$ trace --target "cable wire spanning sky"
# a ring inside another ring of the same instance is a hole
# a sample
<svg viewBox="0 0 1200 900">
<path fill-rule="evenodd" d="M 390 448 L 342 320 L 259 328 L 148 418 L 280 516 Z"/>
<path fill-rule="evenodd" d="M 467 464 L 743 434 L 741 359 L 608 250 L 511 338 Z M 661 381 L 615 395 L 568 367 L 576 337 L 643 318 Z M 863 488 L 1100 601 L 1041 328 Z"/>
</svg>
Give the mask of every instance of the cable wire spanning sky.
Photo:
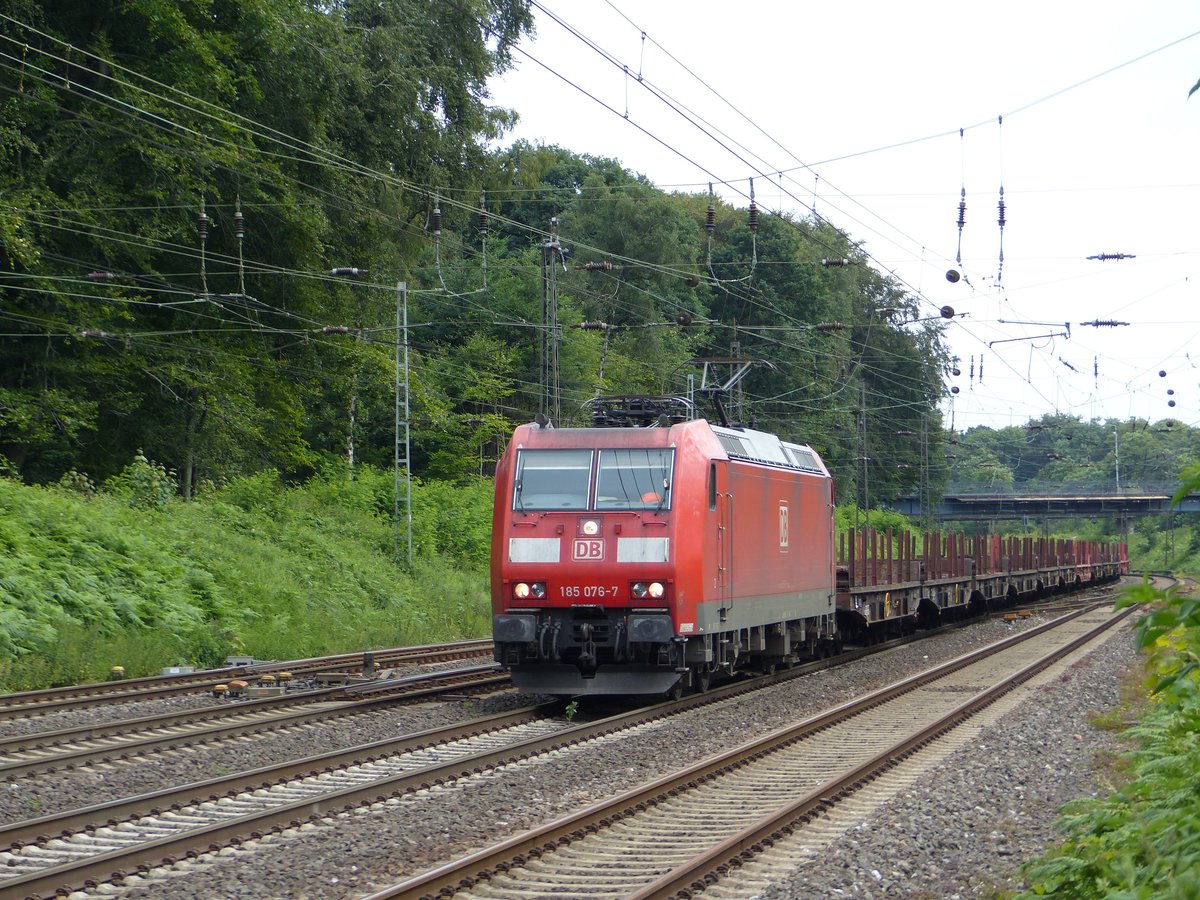
<svg viewBox="0 0 1200 900">
<path fill-rule="evenodd" d="M 1172 418 L 1200 426 L 1200 92 L 1188 97 L 1200 76 L 1200 6 L 1184 0 L 1155 1 L 1137 10 L 1117 2 L 966 4 L 945 2 L 832 4 L 658 0 L 649 4 L 536 0 L 537 35 L 514 49 L 515 69 L 491 85 L 494 102 L 519 112 L 521 122 L 504 140 L 522 139 L 616 160 L 668 191 L 707 192 L 709 183 L 728 202 L 745 207 L 752 187 L 760 210 L 825 218 L 860 242 L 874 265 L 923 298 L 930 314 L 947 304 L 958 313 L 946 331 L 960 374 L 945 377 L 958 391 L 945 406 L 947 425 L 1004 427 L 1056 412 L 1089 419 Z"/>
</svg>

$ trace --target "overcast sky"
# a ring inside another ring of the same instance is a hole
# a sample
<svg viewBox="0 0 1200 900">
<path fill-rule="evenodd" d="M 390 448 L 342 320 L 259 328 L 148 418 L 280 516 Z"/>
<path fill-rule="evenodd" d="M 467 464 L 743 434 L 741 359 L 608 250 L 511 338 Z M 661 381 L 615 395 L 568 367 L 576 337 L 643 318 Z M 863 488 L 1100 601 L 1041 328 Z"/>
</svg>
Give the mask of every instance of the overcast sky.
<svg viewBox="0 0 1200 900">
<path fill-rule="evenodd" d="M 959 312 L 947 333 L 962 375 L 946 379 L 960 391 L 945 409 L 956 428 L 1009 426 L 1054 411 L 1091 418 L 1175 418 L 1200 427 L 1200 95 L 1187 95 L 1200 76 L 1200 4 L 1192 0 L 1117 2 L 898 3 L 864 0 L 854 3 L 579 0 L 536 0 L 537 34 L 514 54 L 518 67 L 491 86 L 495 103 L 518 111 L 521 123 L 504 141 L 520 138 L 617 160 L 667 190 L 706 190 L 710 180 L 728 202 L 745 207 L 751 176 L 759 208 L 805 216 L 815 211 L 859 240 L 881 270 L 891 272 L 924 298 L 929 315 L 945 304 Z M 958 202 L 965 185 L 967 208 L 959 262 Z M 1003 184 L 1006 224 L 1001 235 L 997 206 Z M 658 99 L 651 90 L 691 113 L 692 122 Z M 1137 258 L 1101 261 L 1087 256 L 1130 253 Z M 966 276 L 954 284 L 944 277 L 950 267 Z M 1093 321 L 1128 322 L 1112 328 L 1083 325 Z"/>
</svg>

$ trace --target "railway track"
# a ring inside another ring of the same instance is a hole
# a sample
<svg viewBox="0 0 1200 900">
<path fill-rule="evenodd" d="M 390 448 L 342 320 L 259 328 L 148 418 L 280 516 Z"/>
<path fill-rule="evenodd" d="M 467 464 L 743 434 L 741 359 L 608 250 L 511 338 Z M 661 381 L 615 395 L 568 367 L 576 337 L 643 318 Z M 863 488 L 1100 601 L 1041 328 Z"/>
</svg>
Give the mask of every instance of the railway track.
<svg viewBox="0 0 1200 900">
<path fill-rule="evenodd" d="M 129 759 L 178 750 L 190 751 L 201 744 L 285 728 L 293 728 L 394 703 L 435 698 L 451 692 L 464 693 L 510 686 L 510 678 L 491 664 L 370 682 L 350 687 L 341 686 L 303 691 L 217 706 L 55 730 L 0 739 L 0 780 L 12 781 L 42 772 Z"/>
<path fill-rule="evenodd" d="M 53 816 L 0 830 L 0 871 L 11 876 L 0 880 L 0 898 L 46 894 L 145 870 L 167 861 L 197 854 L 365 804 L 393 801 L 407 793 L 485 769 L 586 741 L 706 703 L 717 702 L 803 672 L 799 669 L 751 684 L 736 684 L 674 702 L 574 726 L 553 715 L 561 706 L 530 711 L 504 722 L 498 717 L 472 724 L 476 731 L 489 734 L 490 745 L 480 748 L 455 729 L 446 729 L 241 774 Z"/>
<path fill-rule="evenodd" d="M 218 685 L 236 679 L 255 681 L 265 675 L 276 675 L 286 672 L 297 678 L 315 677 L 323 673 L 340 673 L 362 671 L 365 661 L 374 667 L 430 664 L 453 661 L 492 654 L 491 640 L 474 640 L 423 646 L 392 648 L 365 653 L 355 653 L 281 662 L 274 662 L 178 674 L 68 686 L 0 695 L 0 721 L 107 704 L 166 698 L 188 693 L 209 692 Z"/>
<path fill-rule="evenodd" d="M 785 837 L 792 841 L 809 826 L 819 831 L 821 819 L 872 779 L 925 746 L 1057 660 L 1123 620 L 1131 610 L 1115 614 L 1105 610 L 1082 610 L 904 681 L 552 823 L 374 893 L 370 899 L 444 896 L 479 898 L 556 895 L 573 891 L 601 897 L 660 898 L 691 895 L 718 880 L 721 874 Z"/>
</svg>

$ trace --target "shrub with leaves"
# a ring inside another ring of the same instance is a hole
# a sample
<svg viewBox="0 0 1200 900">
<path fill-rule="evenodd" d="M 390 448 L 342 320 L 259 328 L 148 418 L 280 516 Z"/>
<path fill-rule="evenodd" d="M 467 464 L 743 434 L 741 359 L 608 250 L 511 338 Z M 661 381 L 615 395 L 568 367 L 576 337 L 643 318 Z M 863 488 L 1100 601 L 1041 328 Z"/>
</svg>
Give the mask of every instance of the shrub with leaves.
<svg viewBox="0 0 1200 900">
<path fill-rule="evenodd" d="M 176 496 L 176 484 L 175 473 L 168 471 L 163 465 L 151 462 L 139 451 L 132 462 L 105 483 L 106 490 L 115 495 L 127 500 L 130 506 L 137 508 L 162 509 Z"/>
<path fill-rule="evenodd" d="M 1136 624 L 1137 645 L 1146 652 L 1152 702 L 1141 722 L 1126 733 L 1137 745 L 1131 755 L 1132 779 L 1106 800 L 1088 800 L 1069 805 L 1059 824 L 1068 836 L 1063 846 L 1025 866 L 1032 888 L 1022 897 L 1117 898 L 1192 898 L 1200 896 L 1200 629 L 1200 600 L 1173 589 L 1159 591 L 1147 582 L 1123 593 L 1118 608 L 1145 602 L 1154 608 Z M 1185 471 L 1183 484 L 1175 496 L 1175 503 L 1200 486 L 1200 465 Z"/>
</svg>

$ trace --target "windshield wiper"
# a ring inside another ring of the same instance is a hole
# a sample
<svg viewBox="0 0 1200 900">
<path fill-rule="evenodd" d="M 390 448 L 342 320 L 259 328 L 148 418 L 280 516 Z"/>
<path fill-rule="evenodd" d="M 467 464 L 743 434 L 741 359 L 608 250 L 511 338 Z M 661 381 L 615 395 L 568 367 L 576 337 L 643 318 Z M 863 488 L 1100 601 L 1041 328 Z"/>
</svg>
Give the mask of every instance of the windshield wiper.
<svg viewBox="0 0 1200 900">
<path fill-rule="evenodd" d="M 654 511 L 654 515 L 658 515 L 661 511 L 666 502 L 669 495 L 670 486 L 669 479 L 664 478 L 663 483 L 663 490 L 658 504 Z"/>
</svg>

